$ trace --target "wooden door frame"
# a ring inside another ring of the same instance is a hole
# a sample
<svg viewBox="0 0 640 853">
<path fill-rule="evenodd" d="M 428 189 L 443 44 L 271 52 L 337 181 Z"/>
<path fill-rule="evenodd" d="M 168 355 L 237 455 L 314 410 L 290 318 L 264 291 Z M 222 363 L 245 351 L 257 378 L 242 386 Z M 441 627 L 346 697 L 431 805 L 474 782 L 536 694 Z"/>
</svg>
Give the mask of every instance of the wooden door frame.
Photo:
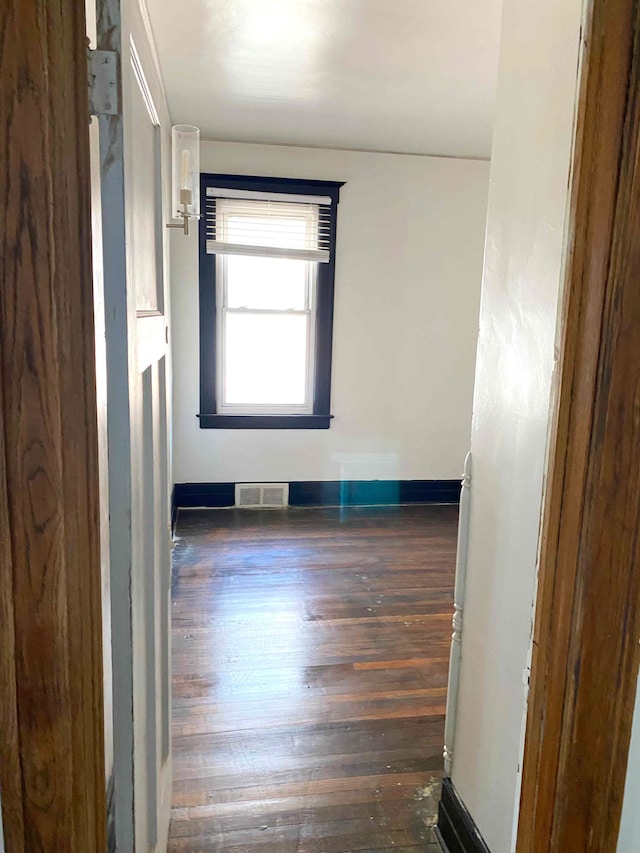
<svg viewBox="0 0 640 853">
<path fill-rule="evenodd" d="M 106 845 L 99 525 L 98 455 L 92 277 L 86 25 L 84 0 L 8 0 L 0 6 L 0 218 L 2 234 L 0 261 L 0 780 L 6 847 L 12 853 L 34 850 L 102 853 Z"/>
<path fill-rule="evenodd" d="M 640 8 L 636 0 L 587 0 L 572 185 L 560 363 L 560 383 L 554 423 L 540 551 L 540 568 L 517 843 L 517 851 L 615 852 L 620 823 L 640 650 L 640 562 L 637 539 L 640 528 L 640 267 L 640 31 Z"/>
<path fill-rule="evenodd" d="M 0 259 L 0 567 L 0 779 L 6 846 L 14 853 L 36 847 L 55 851 L 104 850 L 105 842 L 97 448 L 86 73 L 85 11 L 81 0 L 9 0 L 0 7 L 1 64 L 0 213 L 3 229 Z M 590 0 L 574 159 L 569 259 L 564 304 L 561 374 L 544 518 L 517 850 L 614 851 L 619 827 L 640 650 L 640 572 L 638 566 L 640 419 L 640 286 L 640 223 L 632 217 L 640 207 L 640 11 L 635 0 Z"/>
</svg>

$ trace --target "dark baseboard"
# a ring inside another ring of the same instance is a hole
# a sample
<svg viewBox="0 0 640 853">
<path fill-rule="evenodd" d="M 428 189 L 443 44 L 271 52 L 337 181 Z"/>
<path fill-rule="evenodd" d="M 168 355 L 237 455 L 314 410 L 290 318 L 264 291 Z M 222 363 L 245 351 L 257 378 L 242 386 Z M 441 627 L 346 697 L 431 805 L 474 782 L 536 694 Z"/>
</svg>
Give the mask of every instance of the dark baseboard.
<svg viewBox="0 0 640 853">
<path fill-rule="evenodd" d="M 407 480 L 401 481 L 373 480 L 369 481 L 298 481 L 289 483 L 289 505 L 301 507 L 320 506 L 347 506 L 394 505 L 416 503 L 445 503 L 458 504 L 460 495 L 460 480 Z M 210 507 L 232 507 L 235 502 L 235 483 L 179 483 L 174 486 L 172 498 L 172 527 L 175 522 L 175 516 L 178 508 Z"/>
<path fill-rule="evenodd" d="M 171 490 L 171 500 L 170 504 L 171 510 L 170 526 L 171 536 L 173 537 L 177 520 L 178 508 L 175 497 L 175 486 L 173 486 Z"/>
<path fill-rule="evenodd" d="M 235 483 L 178 483 L 174 485 L 173 496 L 173 508 L 207 507 L 213 508 L 234 506 L 235 501 Z"/>
<path fill-rule="evenodd" d="M 436 829 L 437 833 L 446 846 L 448 853 L 490 853 L 489 849 L 476 826 L 468 810 L 455 788 L 450 778 L 445 778 L 443 782 L 441 800 L 439 805 L 438 818 Z"/>
<path fill-rule="evenodd" d="M 293 482 L 289 483 L 289 502 L 291 506 L 343 506 L 394 505 L 410 503 L 458 503 L 460 495 L 460 480 L 408 480 L 404 481 L 384 480 L 370 481 L 313 481 Z"/>
<path fill-rule="evenodd" d="M 107 853 L 116 853 L 115 813 L 114 779 L 113 772 L 109 776 L 106 795 L 107 805 Z"/>
</svg>

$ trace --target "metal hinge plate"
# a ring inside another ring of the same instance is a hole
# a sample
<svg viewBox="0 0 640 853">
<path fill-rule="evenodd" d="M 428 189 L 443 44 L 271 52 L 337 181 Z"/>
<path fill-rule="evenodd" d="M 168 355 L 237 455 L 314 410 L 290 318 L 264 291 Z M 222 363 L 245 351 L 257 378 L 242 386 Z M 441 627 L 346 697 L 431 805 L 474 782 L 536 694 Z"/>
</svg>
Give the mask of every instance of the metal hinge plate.
<svg viewBox="0 0 640 853">
<path fill-rule="evenodd" d="M 119 111 L 119 100 L 117 55 L 114 51 L 96 50 L 88 50 L 89 105 L 90 115 L 117 115 Z"/>
</svg>

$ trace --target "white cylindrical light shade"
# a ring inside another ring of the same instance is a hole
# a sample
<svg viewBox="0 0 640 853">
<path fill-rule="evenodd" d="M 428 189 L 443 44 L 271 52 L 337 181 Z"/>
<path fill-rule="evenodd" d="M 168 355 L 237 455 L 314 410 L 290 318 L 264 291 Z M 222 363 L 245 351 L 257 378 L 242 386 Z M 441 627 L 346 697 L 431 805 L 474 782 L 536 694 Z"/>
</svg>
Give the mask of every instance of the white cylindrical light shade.
<svg viewBox="0 0 640 853">
<path fill-rule="evenodd" d="M 199 152 L 199 138 L 200 132 L 197 127 L 186 125 L 177 125 L 172 128 L 172 214 L 173 218 L 179 218 L 185 213 L 190 216 L 198 216 L 200 212 L 200 198 L 199 181 L 200 175 Z"/>
</svg>

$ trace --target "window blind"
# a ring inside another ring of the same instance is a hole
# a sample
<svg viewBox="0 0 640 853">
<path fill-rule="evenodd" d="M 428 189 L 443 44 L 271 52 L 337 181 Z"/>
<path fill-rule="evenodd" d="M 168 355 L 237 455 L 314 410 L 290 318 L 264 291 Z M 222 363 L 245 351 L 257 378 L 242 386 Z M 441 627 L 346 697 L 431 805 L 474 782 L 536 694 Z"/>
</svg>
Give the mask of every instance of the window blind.
<svg viewBox="0 0 640 853">
<path fill-rule="evenodd" d="M 207 187 L 205 205 L 206 254 L 231 254 L 278 257 L 328 263 L 330 258 L 331 205 L 333 200 L 328 196 L 312 196 Z"/>
</svg>

